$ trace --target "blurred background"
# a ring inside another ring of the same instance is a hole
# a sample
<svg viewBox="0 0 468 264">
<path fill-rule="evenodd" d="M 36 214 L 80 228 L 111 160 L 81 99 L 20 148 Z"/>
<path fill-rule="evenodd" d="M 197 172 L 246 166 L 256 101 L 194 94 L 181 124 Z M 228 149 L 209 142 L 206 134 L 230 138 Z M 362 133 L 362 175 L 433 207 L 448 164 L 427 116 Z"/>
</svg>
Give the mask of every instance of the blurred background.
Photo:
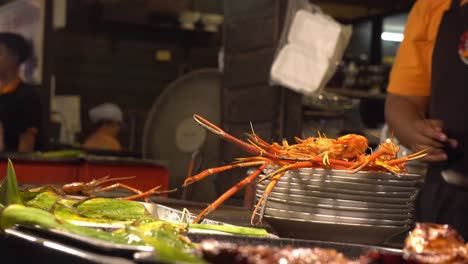
<svg viewBox="0 0 468 264">
<path fill-rule="evenodd" d="M 26 73 L 27 80 L 39 89 L 44 111 L 42 152 L 72 149 L 78 149 L 94 127 L 88 115 L 90 108 L 105 102 L 117 103 L 123 113 L 123 125 L 118 138 L 123 148 L 118 152 L 105 152 L 106 156 L 143 161 L 167 168 L 170 187 L 179 187 L 185 178 L 190 161 L 195 162 L 195 170 L 221 165 L 248 154 L 198 127 L 190 118 L 196 113 L 204 116 L 233 135 L 243 137 L 243 133 L 251 132 L 251 123 L 256 133 L 269 142 L 317 135 L 318 130 L 333 138 L 348 133 L 358 133 L 367 136 L 372 147 L 379 145 L 384 124 L 383 107 L 390 69 L 403 35 L 408 13 L 414 1 L 402 0 L 322 0 L 310 1 L 343 25 L 352 25 L 353 34 L 333 77 L 319 95 L 308 97 L 278 85 L 271 85 L 269 78 L 270 69 L 284 24 L 288 1 L 274 0 L 227 1 L 217 0 L 21 0 L 12 1 L 2 0 L 0 4 L 0 30 L 19 32 L 26 35 L 35 43 L 35 62 Z M 245 176 L 245 171 L 240 170 L 221 174 L 195 186 L 189 191 L 170 194 L 176 197 L 189 197 L 193 200 L 210 201 Z M 228 203 L 243 204 L 244 193 L 240 192 Z M 314 32 L 318 39 L 322 32 Z"/>
</svg>

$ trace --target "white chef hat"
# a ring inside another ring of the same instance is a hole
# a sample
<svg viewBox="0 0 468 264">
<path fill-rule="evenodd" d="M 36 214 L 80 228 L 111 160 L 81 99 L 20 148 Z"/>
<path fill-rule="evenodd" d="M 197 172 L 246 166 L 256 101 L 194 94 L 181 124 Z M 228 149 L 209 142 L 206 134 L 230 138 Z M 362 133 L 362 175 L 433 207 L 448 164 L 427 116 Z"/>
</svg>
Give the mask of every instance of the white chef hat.
<svg viewBox="0 0 468 264">
<path fill-rule="evenodd" d="M 111 121 L 122 122 L 123 120 L 123 114 L 121 110 L 116 104 L 110 103 L 103 103 L 89 110 L 89 116 L 92 122 L 96 123 L 100 121 Z"/>
</svg>

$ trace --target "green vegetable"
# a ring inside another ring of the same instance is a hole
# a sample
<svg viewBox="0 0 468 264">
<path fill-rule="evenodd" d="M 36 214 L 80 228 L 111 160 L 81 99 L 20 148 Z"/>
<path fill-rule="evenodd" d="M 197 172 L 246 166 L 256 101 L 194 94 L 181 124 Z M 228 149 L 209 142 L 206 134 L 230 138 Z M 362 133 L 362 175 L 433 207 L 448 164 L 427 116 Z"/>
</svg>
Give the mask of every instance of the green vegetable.
<svg viewBox="0 0 468 264">
<path fill-rule="evenodd" d="M 195 256 L 185 252 L 185 251 L 178 247 L 175 247 L 174 244 L 167 243 L 167 239 L 161 239 L 161 235 L 165 231 L 157 231 L 158 235 L 156 237 L 152 235 L 148 235 L 148 233 L 138 228 L 133 228 L 129 227 L 128 234 L 133 235 L 139 237 L 147 244 L 154 247 L 156 254 L 157 260 L 171 263 L 175 262 L 196 263 L 206 263 L 205 261 Z"/>
<path fill-rule="evenodd" d="M 60 150 L 58 151 L 52 151 L 40 153 L 38 153 L 38 156 L 48 158 L 64 158 L 68 157 L 73 158 L 77 158 L 85 154 L 83 151 L 79 150 Z"/>
<path fill-rule="evenodd" d="M 174 223 L 176 225 L 183 226 L 183 227 L 199 229 L 208 230 L 219 231 L 232 234 L 248 236 L 265 237 L 269 234 L 268 233 L 265 229 L 248 227 L 229 225 L 225 225 L 203 224 L 188 224 L 182 223 L 178 224 Z"/>
<path fill-rule="evenodd" d="M 29 206 L 53 212 L 58 219 L 65 220 L 73 220 L 94 223 L 112 223 L 122 221 L 130 221 L 148 219 L 152 220 L 153 219 L 142 203 L 131 201 L 106 198 L 92 198 L 83 200 L 71 199 L 66 199 L 54 192 L 50 191 L 44 191 L 25 203 Z"/>
<path fill-rule="evenodd" d="M 60 230 L 75 234 L 121 244 L 126 244 L 149 245 L 154 247 L 157 259 L 161 261 L 173 262 L 178 261 L 190 263 L 206 263 L 197 257 L 185 252 L 185 249 L 193 247 L 189 241 L 183 239 L 178 231 L 168 223 L 160 221 L 146 223 L 139 225 L 130 226 L 112 233 L 97 230 L 90 228 L 77 226 L 58 219 L 52 214 L 43 210 L 36 208 L 26 207 L 22 205 L 11 205 L 0 211 L 0 229 L 4 229 L 9 228 L 16 224 L 29 225 L 35 225 L 43 228 Z M 133 241 L 128 241 L 131 236 Z"/>
<path fill-rule="evenodd" d="M 36 225 L 46 229 L 54 229 L 61 230 L 76 234 L 122 244 L 126 244 L 126 239 L 122 236 L 114 235 L 114 234 L 90 228 L 78 226 L 69 223 L 58 219 L 52 214 L 46 211 L 40 209 L 28 207 L 21 205 L 10 205 L 2 210 L 0 216 L 0 229 L 5 230 L 3 229 L 9 228 L 16 224 L 28 225 L 32 226 Z"/>
<path fill-rule="evenodd" d="M 0 188 L 0 204 L 7 206 L 13 204 L 19 204 L 23 205 L 24 203 L 20 195 L 19 189 L 13 165 L 10 159 L 8 159 L 7 174 L 7 175 L 4 179 Z"/>
</svg>

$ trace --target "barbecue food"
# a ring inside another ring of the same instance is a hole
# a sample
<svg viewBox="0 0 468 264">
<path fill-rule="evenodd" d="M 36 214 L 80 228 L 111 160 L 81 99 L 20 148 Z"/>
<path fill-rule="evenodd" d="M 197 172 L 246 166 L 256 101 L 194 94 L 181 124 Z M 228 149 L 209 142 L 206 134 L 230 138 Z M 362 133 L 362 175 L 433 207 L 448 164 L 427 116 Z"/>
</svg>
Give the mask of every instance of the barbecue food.
<svg viewBox="0 0 468 264">
<path fill-rule="evenodd" d="M 239 263 L 246 264 L 305 264 L 311 263 L 318 264 L 324 263 L 335 264 L 347 264 L 360 263 L 357 261 L 349 260 L 342 254 L 333 249 L 311 248 L 295 248 L 287 246 L 282 248 L 274 247 L 270 247 L 262 245 L 257 246 L 249 245 L 240 245 L 232 243 L 213 240 L 205 240 L 200 243 L 199 253 L 205 260 L 211 263 L 220 264 L 230 263 L 235 264 Z"/>
<path fill-rule="evenodd" d="M 467 247 L 462 237 L 458 234 L 456 230 L 447 225 L 443 225 L 426 223 L 417 223 L 415 227 L 405 241 L 404 251 L 404 258 L 406 259 L 415 261 L 419 263 L 468 263 L 468 260 L 466 252 Z"/>
<path fill-rule="evenodd" d="M 359 171 L 384 171 L 399 175 L 406 172 L 404 164 L 408 161 L 418 159 L 426 156 L 428 151 L 424 150 L 401 158 L 397 157 L 399 147 L 389 140 L 380 145 L 377 151 L 370 155 L 366 154 L 368 147 L 368 140 L 364 136 L 353 134 L 344 135 L 336 139 L 328 138 L 319 133 L 319 137 L 303 139 L 296 138 L 297 143 L 291 145 L 285 140 L 280 144 L 275 142 L 271 144 L 262 139 L 256 134 L 247 134 L 248 140 L 246 142 L 232 136 L 199 115 L 193 115 L 194 120 L 200 125 L 219 136 L 223 139 L 236 145 L 254 156 L 245 158 L 238 158 L 234 163 L 216 168 L 210 168 L 190 177 L 185 180 L 183 187 L 217 173 L 236 168 L 258 166 L 257 170 L 249 175 L 223 194 L 215 201 L 203 210 L 193 222 L 196 223 L 213 211 L 227 199 L 241 189 L 255 180 L 268 165 L 275 165 L 280 167 L 259 180 L 259 183 L 269 178 L 270 180 L 262 196 L 258 201 L 252 214 L 251 221 L 252 225 L 261 223 L 269 195 L 272 191 L 281 177 L 288 171 L 294 169 L 314 167 L 345 170 L 350 173 L 355 173 Z"/>
</svg>

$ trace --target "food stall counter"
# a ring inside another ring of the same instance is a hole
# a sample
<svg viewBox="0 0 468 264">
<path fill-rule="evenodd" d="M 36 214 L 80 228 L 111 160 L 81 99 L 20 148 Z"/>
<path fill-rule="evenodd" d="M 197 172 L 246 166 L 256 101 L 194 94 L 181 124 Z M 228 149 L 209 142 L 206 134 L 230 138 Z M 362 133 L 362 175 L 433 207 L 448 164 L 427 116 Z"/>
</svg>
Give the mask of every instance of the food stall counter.
<svg viewBox="0 0 468 264">
<path fill-rule="evenodd" d="M 162 166 L 152 161 L 129 158 L 113 157 L 104 157 L 85 155 L 74 157 L 45 157 L 32 154 L 5 154 L 0 156 L 0 179 L 4 178 L 6 174 L 8 159 L 11 159 L 14 164 L 17 178 L 19 183 L 24 184 L 45 184 L 58 185 L 75 182 L 88 182 L 94 179 L 99 179 L 106 176 L 110 176 L 110 178 L 125 177 L 134 177 L 132 178 L 119 181 L 129 186 L 145 191 L 149 190 L 161 184 L 161 190 L 167 190 L 169 183 L 169 170 Z M 167 198 L 167 193 L 161 195 Z M 117 182 L 109 182 L 108 184 Z"/>
</svg>

